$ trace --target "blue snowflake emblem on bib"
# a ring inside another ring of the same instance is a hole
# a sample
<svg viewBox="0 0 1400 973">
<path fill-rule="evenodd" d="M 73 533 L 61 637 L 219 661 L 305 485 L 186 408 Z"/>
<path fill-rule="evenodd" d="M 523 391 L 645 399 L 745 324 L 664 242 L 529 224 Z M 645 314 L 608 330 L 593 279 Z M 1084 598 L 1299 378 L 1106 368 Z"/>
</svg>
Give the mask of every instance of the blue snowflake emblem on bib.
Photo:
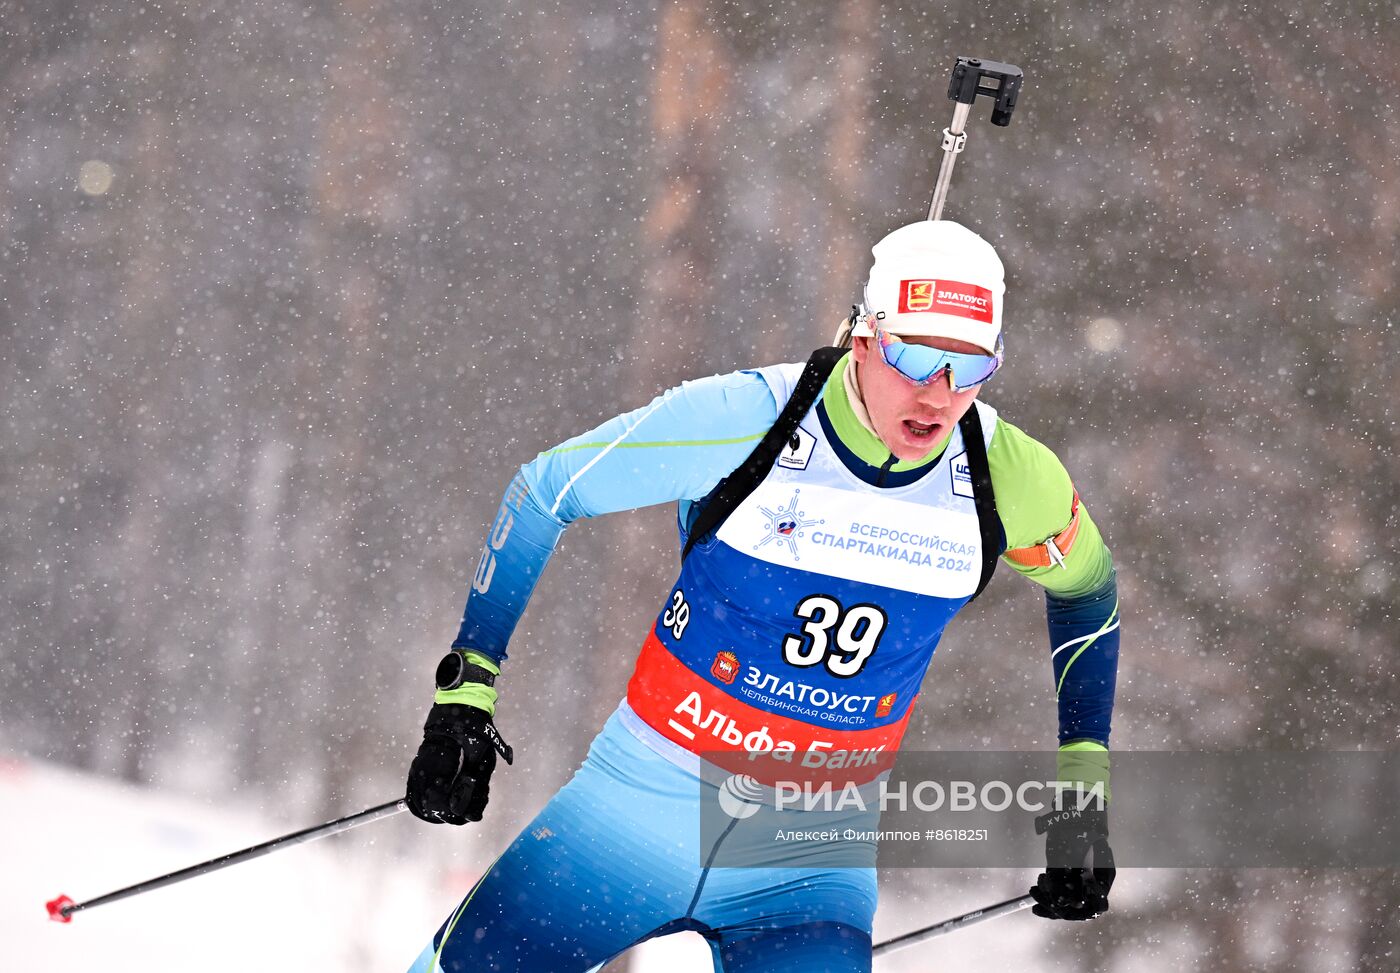
<svg viewBox="0 0 1400 973">
<path fill-rule="evenodd" d="M 803 536 L 804 529 L 811 526 L 824 523 L 824 519 L 806 519 L 798 508 L 798 496 L 801 490 L 795 490 L 792 499 L 785 505 L 776 510 L 759 505 L 759 510 L 767 519 L 766 534 L 754 547 L 754 551 L 774 542 L 786 544 L 794 560 L 800 560 L 797 550 L 797 539 Z"/>
</svg>

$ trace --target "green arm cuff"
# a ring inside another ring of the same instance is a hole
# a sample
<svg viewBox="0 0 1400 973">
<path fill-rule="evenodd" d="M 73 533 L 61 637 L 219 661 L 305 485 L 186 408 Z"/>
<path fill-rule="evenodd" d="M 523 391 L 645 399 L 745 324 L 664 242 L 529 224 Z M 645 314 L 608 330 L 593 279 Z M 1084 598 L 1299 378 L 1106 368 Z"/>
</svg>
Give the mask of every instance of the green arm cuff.
<svg viewBox="0 0 1400 973">
<path fill-rule="evenodd" d="M 1057 756 L 1057 779 L 1071 783 L 1081 790 L 1089 790 L 1101 783 L 1106 804 L 1111 800 L 1110 779 L 1110 758 L 1108 749 L 1102 744 L 1095 741 L 1081 740 L 1068 742 L 1060 747 Z"/>
<path fill-rule="evenodd" d="M 476 683 L 469 683 L 453 690 L 437 690 L 434 699 L 434 703 L 461 704 L 473 706 L 493 716 L 497 700 L 497 691 L 494 687 Z M 465 656 L 468 661 L 487 670 L 497 677 L 500 673 L 499 665 L 487 656 L 475 651 L 466 651 Z"/>
</svg>

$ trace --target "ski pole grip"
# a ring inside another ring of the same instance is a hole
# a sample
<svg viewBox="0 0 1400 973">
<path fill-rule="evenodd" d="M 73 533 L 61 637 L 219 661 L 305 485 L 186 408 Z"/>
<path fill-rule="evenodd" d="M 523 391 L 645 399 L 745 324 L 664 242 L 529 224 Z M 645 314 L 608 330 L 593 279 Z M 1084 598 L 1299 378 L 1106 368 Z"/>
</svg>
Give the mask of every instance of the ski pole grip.
<svg viewBox="0 0 1400 973">
<path fill-rule="evenodd" d="M 1024 74 L 1019 67 L 1002 62 L 959 56 L 953 69 L 948 88 L 948 99 L 971 106 L 980 94 L 995 99 L 991 119 L 992 123 L 1003 127 L 1009 125 L 1017 100 Z"/>
</svg>

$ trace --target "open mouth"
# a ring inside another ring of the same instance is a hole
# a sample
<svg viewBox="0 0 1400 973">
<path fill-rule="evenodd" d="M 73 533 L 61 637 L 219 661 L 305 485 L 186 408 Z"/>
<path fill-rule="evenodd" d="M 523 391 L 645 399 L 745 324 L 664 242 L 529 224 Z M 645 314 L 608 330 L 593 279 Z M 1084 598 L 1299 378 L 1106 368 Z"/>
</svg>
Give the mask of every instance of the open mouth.
<svg viewBox="0 0 1400 973">
<path fill-rule="evenodd" d="M 928 438 L 934 436 L 941 427 L 941 423 L 935 422 L 926 423 L 907 419 L 903 421 L 904 427 L 916 438 Z"/>
</svg>

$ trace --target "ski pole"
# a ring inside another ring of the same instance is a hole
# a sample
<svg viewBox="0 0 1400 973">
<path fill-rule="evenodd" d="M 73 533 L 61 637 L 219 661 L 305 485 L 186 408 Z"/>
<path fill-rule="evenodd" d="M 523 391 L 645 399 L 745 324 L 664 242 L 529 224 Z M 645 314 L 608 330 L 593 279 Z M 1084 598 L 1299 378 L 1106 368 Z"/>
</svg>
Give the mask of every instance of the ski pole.
<svg viewBox="0 0 1400 973">
<path fill-rule="evenodd" d="M 333 821 L 296 832 L 97 897 L 86 902 L 76 903 L 64 894 L 46 903 L 49 916 L 54 921 L 68 923 L 75 912 L 127 898 L 269 854 L 275 851 L 346 831 L 361 825 L 400 813 L 407 808 L 406 799 L 401 798 Z"/>
<path fill-rule="evenodd" d="M 878 956 L 942 935 L 949 933 L 973 924 L 1017 912 L 1032 906 L 1035 902 L 1030 894 L 1021 896 L 979 909 L 894 938 L 876 945 L 871 954 Z"/>
</svg>

